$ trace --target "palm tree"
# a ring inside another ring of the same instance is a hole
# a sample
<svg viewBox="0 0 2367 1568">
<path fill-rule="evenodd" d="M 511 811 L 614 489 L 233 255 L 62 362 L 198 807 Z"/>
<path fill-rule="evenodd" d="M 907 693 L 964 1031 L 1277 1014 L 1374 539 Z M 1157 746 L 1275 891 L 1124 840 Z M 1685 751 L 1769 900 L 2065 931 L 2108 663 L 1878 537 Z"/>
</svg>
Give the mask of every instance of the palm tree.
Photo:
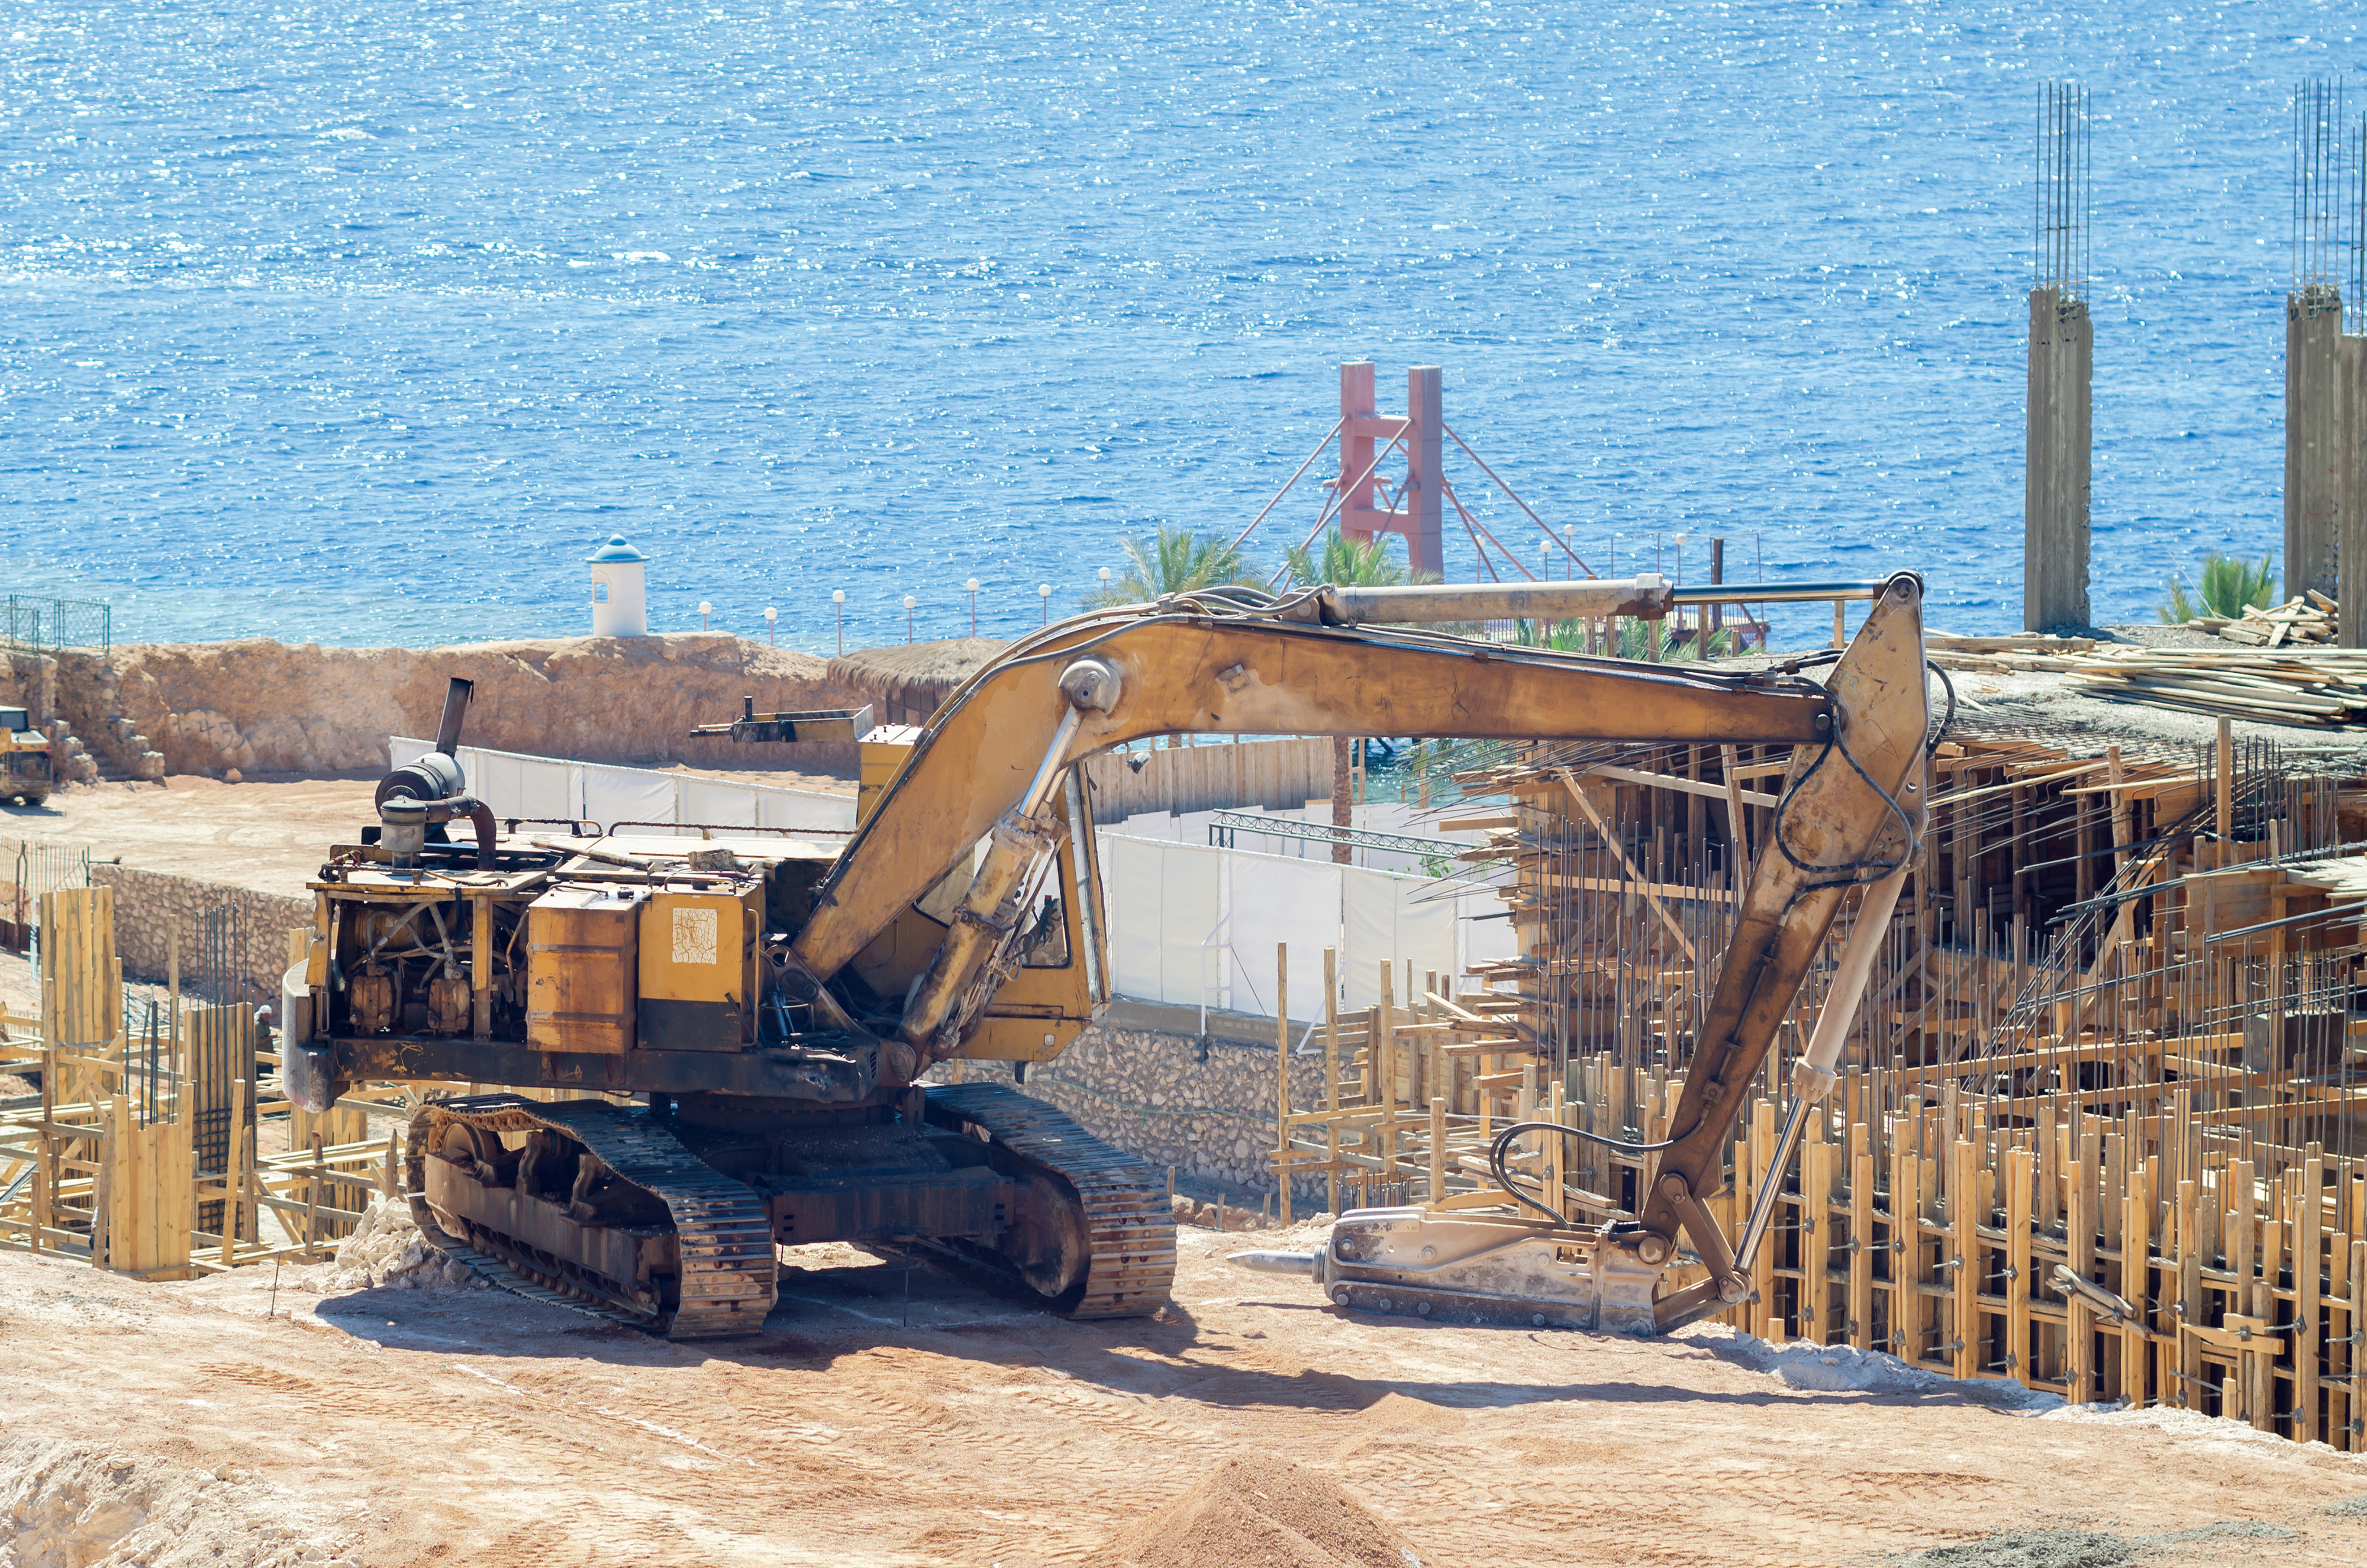
<svg viewBox="0 0 2367 1568">
<path fill-rule="evenodd" d="M 1436 573 L 1414 572 L 1388 558 L 1383 536 L 1363 541 L 1348 539 L 1336 526 L 1327 531 L 1319 557 L 1308 546 L 1294 547 L 1285 552 L 1286 581 L 1303 584 L 1326 583 L 1336 586 L 1386 586 L 1442 581 Z"/>
<path fill-rule="evenodd" d="M 1238 547 L 1219 536 L 1202 538 L 1194 531 L 1160 525 L 1152 539 L 1128 538 L 1120 544 L 1128 564 L 1122 576 L 1081 600 L 1082 608 L 1093 609 L 1148 603 L 1164 596 L 1227 585 L 1256 585 L 1258 581 Z"/>
</svg>

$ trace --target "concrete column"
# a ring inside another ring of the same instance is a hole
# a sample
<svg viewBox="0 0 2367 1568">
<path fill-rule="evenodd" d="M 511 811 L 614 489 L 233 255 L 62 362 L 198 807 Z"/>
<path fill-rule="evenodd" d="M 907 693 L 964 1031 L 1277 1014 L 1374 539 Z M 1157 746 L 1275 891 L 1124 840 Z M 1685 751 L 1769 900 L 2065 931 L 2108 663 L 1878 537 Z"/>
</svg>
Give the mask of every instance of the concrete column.
<svg viewBox="0 0 2367 1568">
<path fill-rule="evenodd" d="M 1404 504 L 1410 562 L 1413 571 L 1444 575 L 1442 509 L 1444 501 L 1442 368 L 1425 365 L 1409 369 L 1408 416 L 1413 427 L 1409 435 L 1413 457 L 1409 468 L 1411 479 Z"/>
<path fill-rule="evenodd" d="M 2284 517 L 2284 600 L 2310 590 L 2337 596 L 2339 581 L 2338 434 L 2340 411 L 2337 365 L 2342 314 L 2339 291 L 2329 284 L 2313 283 L 2288 296 Z"/>
<path fill-rule="evenodd" d="M 2346 335 L 2339 337 L 2337 359 L 2338 400 L 2337 483 L 2339 581 L 2362 585 L 2362 592 L 2339 595 L 2338 644 L 2349 648 L 2367 647 L 2367 337 Z"/>
<path fill-rule="evenodd" d="M 2090 625 L 2090 508 L 2093 323 L 2087 304 L 2048 286 L 2030 292 L 2027 403 L 2024 560 L 2024 629 L 2033 631 L 2066 623 Z"/>
</svg>

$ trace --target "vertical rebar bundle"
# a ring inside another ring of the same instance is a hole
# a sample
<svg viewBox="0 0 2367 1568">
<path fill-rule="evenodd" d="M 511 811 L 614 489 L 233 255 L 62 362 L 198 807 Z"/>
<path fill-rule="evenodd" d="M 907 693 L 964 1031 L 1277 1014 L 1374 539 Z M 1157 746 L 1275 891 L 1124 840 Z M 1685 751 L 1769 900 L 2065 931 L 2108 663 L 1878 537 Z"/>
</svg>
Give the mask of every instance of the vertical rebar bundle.
<svg viewBox="0 0 2367 1568">
<path fill-rule="evenodd" d="M 2339 81 L 2309 78 L 2297 86 L 2293 100 L 2293 170 L 2290 249 L 2292 290 L 2299 296 L 2316 288 L 2334 289 L 2341 283 L 2352 235 L 2345 197 L 2349 195 L 2345 166 L 2350 139 L 2344 133 L 2344 88 Z"/>
<path fill-rule="evenodd" d="M 2053 289 L 2065 301 L 2086 299 L 2090 271 L 2090 239 L 2092 195 L 2089 95 L 2084 86 L 2049 81 L 2038 89 L 2036 133 L 2033 147 L 2033 288 Z"/>
</svg>

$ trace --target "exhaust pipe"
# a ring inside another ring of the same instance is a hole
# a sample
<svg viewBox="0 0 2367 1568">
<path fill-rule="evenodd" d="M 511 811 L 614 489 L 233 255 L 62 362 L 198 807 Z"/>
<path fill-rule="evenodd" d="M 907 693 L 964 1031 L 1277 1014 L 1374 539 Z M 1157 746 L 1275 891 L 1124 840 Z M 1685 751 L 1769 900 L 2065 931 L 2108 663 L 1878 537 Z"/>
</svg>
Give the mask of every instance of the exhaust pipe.
<svg viewBox="0 0 2367 1568">
<path fill-rule="evenodd" d="M 435 750 L 445 756 L 454 756 L 459 745 L 466 715 L 473 691 L 473 682 L 463 678 L 452 677 L 449 681 L 447 696 L 438 728 Z"/>
</svg>

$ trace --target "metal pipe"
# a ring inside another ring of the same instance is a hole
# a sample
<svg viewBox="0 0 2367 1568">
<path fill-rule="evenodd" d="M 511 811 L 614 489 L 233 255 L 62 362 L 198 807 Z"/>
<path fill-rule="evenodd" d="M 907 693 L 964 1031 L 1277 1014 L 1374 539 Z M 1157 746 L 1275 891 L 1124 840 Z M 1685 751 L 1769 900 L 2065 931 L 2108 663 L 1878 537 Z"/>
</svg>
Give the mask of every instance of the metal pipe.
<svg viewBox="0 0 2367 1568">
<path fill-rule="evenodd" d="M 439 725 L 435 750 L 443 755 L 452 756 L 457 750 L 473 689 L 473 682 L 467 679 L 453 676 L 448 682 L 447 696 Z"/>
<path fill-rule="evenodd" d="M 1319 590 L 1322 620 L 1331 625 L 1478 621 L 1514 619 L 1568 619 L 1611 615 L 1657 619 L 1665 615 L 1673 597 L 1668 585 L 1658 573 L 1645 573 L 1632 579 L 1599 579 L 1538 582 L 1348 587 L 1326 586 Z"/>
<path fill-rule="evenodd" d="M 1093 832 L 1086 811 L 1081 772 L 1071 767 L 1064 777 L 1064 793 L 1070 832 L 1078 914 L 1081 929 L 1089 997 L 1097 1003 L 1107 998 L 1102 970 L 1105 962 L 1098 906 Z"/>
<path fill-rule="evenodd" d="M 1069 701 L 1036 772 L 1020 800 L 991 829 L 986 852 L 935 954 L 910 994 L 900 1026 L 900 1042 L 911 1054 L 895 1064 L 901 1071 L 888 1072 L 883 1054 L 883 1081 L 907 1081 L 930 1061 L 951 1055 L 957 1043 L 936 1038 L 955 1009 L 960 988 L 980 955 L 1009 933 L 1018 912 L 1011 908 L 1028 867 L 1052 843 L 1045 826 L 1034 818 L 1061 773 L 1066 752 L 1082 722 L 1083 707 Z"/>
<path fill-rule="evenodd" d="M 1031 782 L 1015 807 L 1022 816 L 1034 816 L 1049 795 L 1064 763 L 1065 754 L 1082 721 L 1082 710 L 1071 705 L 1066 710 Z"/>
<path fill-rule="evenodd" d="M 1879 597 L 1886 584 L 1876 581 L 1838 581 L 1769 585 L 1726 584 L 1709 588 L 1674 589 L 1668 597 L 1672 604 L 1717 604 L 1739 603 L 1805 603 L 1840 600 L 1870 601 Z"/>
</svg>

